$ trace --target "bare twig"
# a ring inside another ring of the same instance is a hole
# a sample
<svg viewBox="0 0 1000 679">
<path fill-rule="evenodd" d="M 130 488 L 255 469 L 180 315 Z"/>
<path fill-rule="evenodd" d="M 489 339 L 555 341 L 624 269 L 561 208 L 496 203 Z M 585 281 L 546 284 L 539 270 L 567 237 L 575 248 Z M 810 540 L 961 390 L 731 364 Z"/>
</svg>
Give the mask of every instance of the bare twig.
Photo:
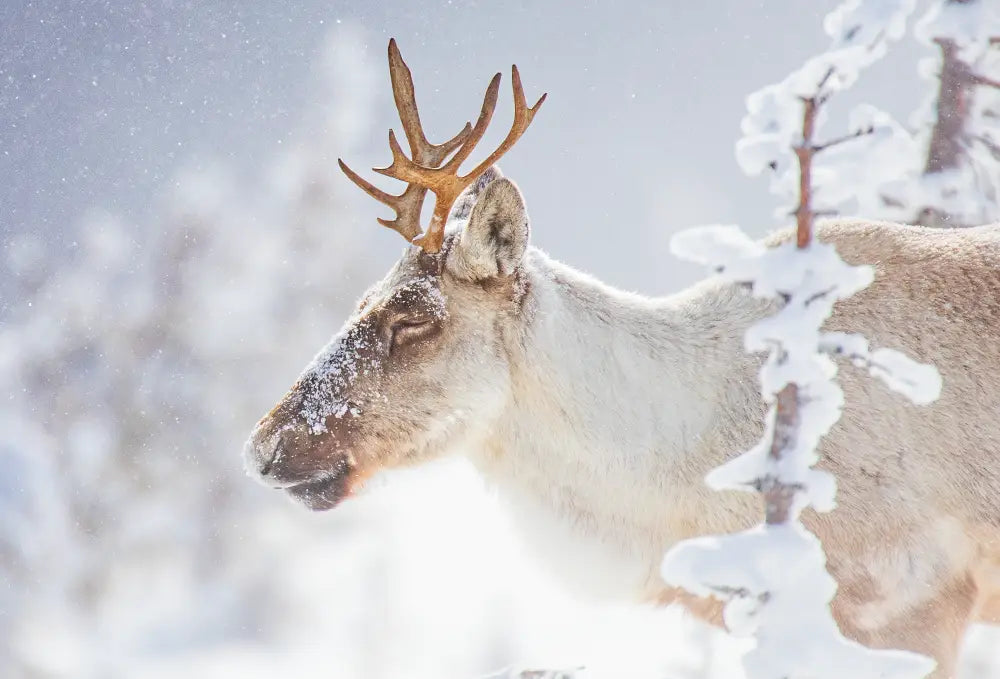
<svg viewBox="0 0 1000 679">
<path fill-rule="evenodd" d="M 996 80 L 974 72 L 971 76 L 971 82 L 976 85 L 1000 89 L 1000 80 Z"/>
<path fill-rule="evenodd" d="M 826 84 L 835 72 L 835 68 L 831 64 L 819 82 L 816 87 L 817 96 L 821 96 L 823 98 L 817 103 L 821 103 L 829 97 L 829 93 L 823 93 L 823 90 Z"/>
<path fill-rule="evenodd" d="M 986 148 L 996 160 L 1000 160 L 1000 146 L 984 135 L 975 135 L 971 137 L 971 139 L 980 143 L 986 147 Z"/>
<path fill-rule="evenodd" d="M 511 679 L 573 679 L 577 671 L 583 669 L 582 667 L 575 670 L 564 671 L 562 670 L 523 670 Z"/>
<path fill-rule="evenodd" d="M 799 422 L 798 405 L 798 385 L 790 382 L 778 393 L 777 398 L 774 432 L 769 452 L 770 458 L 777 462 L 791 448 Z M 784 524 L 789 518 L 796 489 L 794 485 L 786 483 L 777 478 L 765 478 L 762 484 L 762 491 L 765 501 L 765 520 L 768 525 Z"/>
<path fill-rule="evenodd" d="M 574 679 L 578 672 L 582 672 L 585 668 L 580 666 L 575 668 L 566 670 L 529 669 L 515 670 L 506 669 L 486 675 L 481 679 Z"/>
<path fill-rule="evenodd" d="M 815 146 L 813 151 L 819 152 L 838 145 L 869 135 L 873 134 L 875 130 L 873 125 L 868 127 L 840 137 L 835 138 L 821 144 Z"/>
<path fill-rule="evenodd" d="M 891 375 L 897 380 L 911 387 L 918 386 L 919 382 L 904 375 L 900 375 L 888 366 L 875 360 L 869 355 L 843 351 L 843 346 L 823 347 L 828 354 L 845 358 L 849 361 L 856 367 L 868 370 L 874 374 L 879 372 L 883 375 Z"/>
</svg>

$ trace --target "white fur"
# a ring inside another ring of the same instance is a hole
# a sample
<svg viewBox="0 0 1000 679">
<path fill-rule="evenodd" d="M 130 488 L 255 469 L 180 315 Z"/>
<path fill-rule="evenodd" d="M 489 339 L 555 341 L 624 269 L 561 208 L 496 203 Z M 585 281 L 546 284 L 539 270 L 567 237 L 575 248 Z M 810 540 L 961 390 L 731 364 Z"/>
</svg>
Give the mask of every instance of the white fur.
<svg viewBox="0 0 1000 679">
<path fill-rule="evenodd" d="M 717 404 L 727 402 L 727 386 L 740 390 L 733 367 L 749 368 L 752 360 L 737 353 L 743 326 L 750 324 L 755 305 L 733 307 L 738 316 L 726 319 L 722 314 L 729 297 L 745 297 L 740 292 L 706 285 L 698 289 L 718 296 L 716 313 L 703 314 L 695 292 L 662 302 L 617 291 L 532 249 L 525 264 L 531 278 L 524 343 L 514 349 L 513 394 L 491 440 L 474 460 L 488 476 L 513 491 L 520 504 L 547 508 L 567 530 L 563 540 L 553 541 L 549 530 L 539 542 L 562 550 L 570 535 L 586 539 L 580 555 L 592 555 L 596 543 L 632 571 L 625 580 L 634 599 L 663 587 L 656 570 L 667 545 L 691 535 L 715 499 L 701 481 L 708 463 L 697 453 L 704 448 Z M 573 582 L 591 580 L 599 568 L 589 559 L 553 553 L 557 561 L 574 565 L 587 574 L 565 573 Z M 762 407 L 744 402 L 746 418 L 757 418 Z M 723 332 L 721 344 L 706 344 L 704 336 Z M 720 518 L 731 529 L 739 524 L 735 517 Z M 745 390 L 744 398 L 753 397 L 752 382 Z"/>
<path fill-rule="evenodd" d="M 707 471 L 759 438 L 764 410 L 754 379 L 758 360 L 743 353 L 742 334 L 767 308 L 740 290 L 708 282 L 669 298 L 656 300 L 617 291 L 530 248 L 523 263 L 528 291 L 520 327 L 507 333 L 512 396 L 473 462 L 530 511 L 526 523 L 568 581 L 596 587 L 599 594 L 616 593 L 611 581 L 636 599 L 670 601 L 677 595 L 662 584 L 656 570 L 666 548 L 682 538 L 741 529 L 759 521 L 762 511 L 753 495 L 709 492 L 702 479 Z M 821 237 L 838 243 L 850 261 L 876 264 L 876 284 L 856 301 L 845 303 L 829 325 L 834 329 L 855 330 L 937 365 L 946 380 L 941 403 L 918 408 L 848 367 L 841 369 L 848 405 L 842 422 L 823 444 L 824 464 L 841 480 L 840 508 L 828 516 L 807 515 L 806 522 L 826 544 L 833 573 L 845 584 L 834 608 L 847 632 L 869 644 L 901 646 L 936 656 L 946 677 L 975 600 L 987 600 L 997 582 L 984 576 L 1000 556 L 1000 393 L 1000 314 L 991 328 L 989 315 L 1000 299 L 1000 227 L 941 233 L 889 224 L 844 223 L 823 227 Z"/>
<path fill-rule="evenodd" d="M 761 434 L 765 409 L 755 380 L 760 358 L 745 354 L 742 338 L 747 327 L 773 309 L 737 287 L 709 281 L 662 300 L 617 291 L 528 247 L 528 214 L 517 186 L 493 173 L 460 201 L 446 247 L 438 256 L 410 248 L 345 326 L 321 363 L 344 380 L 306 374 L 260 423 L 247 447 L 248 465 L 274 486 L 321 482 L 325 487 L 302 494 L 315 507 L 328 509 L 377 469 L 418 463 L 457 448 L 471 452 L 474 463 L 508 495 L 566 580 L 598 595 L 666 603 L 680 601 L 701 615 L 717 620 L 719 606 L 667 588 L 657 574 L 662 555 L 679 539 L 745 529 L 763 517 L 759 498 L 749 493 L 709 491 L 705 473 L 753 444 Z M 869 645 L 909 649 L 936 657 L 941 678 L 950 674 L 961 637 L 971 617 L 1000 620 L 1000 338 L 1000 227 L 942 231 L 867 221 L 822 225 L 817 237 L 834 243 L 847 262 L 875 266 L 873 286 L 839 304 L 826 329 L 863 333 L 875 347 L 891 347 L 938 368 L 945 384 L 938 402 L 918 407 L 847 365 L 839 376 L 847 401 L 843 418 L 821 444 L 821 465 L 840 481 L 839 507 L 829 515 L 805 514 L 804 521 L 826 546 L 829 570 L 841 585 L 832 609 L 845 634 Z M 347 401 L 359 407 L 357 418 L 328 417 L 319 433 L 303 420 L 304 403 L 330 414 Z M 393 324 L 409 315 L 430 320 L 429 330 L 394 341 Z"/>
</svg>

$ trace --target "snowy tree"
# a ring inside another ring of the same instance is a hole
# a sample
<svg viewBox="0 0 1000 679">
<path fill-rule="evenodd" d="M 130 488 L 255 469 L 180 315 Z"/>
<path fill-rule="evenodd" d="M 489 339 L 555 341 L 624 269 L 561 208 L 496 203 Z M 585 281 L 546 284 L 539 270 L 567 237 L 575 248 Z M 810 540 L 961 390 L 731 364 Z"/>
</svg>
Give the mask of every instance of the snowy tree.
<svg viewBox="0 0 1000 679">
<path fill-rule="evenodd" d="M 854 334 L 825 332 L 821 328 L 836 303 L 872 283 L 872 267 L 846 265 L 831 245 L 813 241 L 814 195 L 825 210 L 848 198 L 839 174 L 847 161 L 861 167 L 859 137 L 871 135 L 876 143 L 891 143 L 897 132 L 875 113 L 861 121 L 855 113 L 849 135 L 825 143 L 816 139 L 828 98 L 854 83 L 862 70 L 885 54 L 889 41 L 902 37 L 913 0 L 847 0 L 826 17 L 825 27 L 832 40 L 831 48 L 776 84 L 750 95 L 737 156 L 750 175 L 768 168 L 776 169 L 775 189 L 795 197 L 796 239 L 771 250 L 757 244 L 736 227 L 706 227 L 677 234 L 671 245 L 677 255 L 707 265 L 725 279 L 748 287 L 755 296 L 779 301 L 777 313 L 753 325 L 744 336 L 747 351 L 768 353 L 761 371 L 761 390 L 770 407 L 760 443 L 707 475 L 712 488 L 761 492 L 766 512 L 764 524 L 739 534 L 699 538 L 677 544 L 666 556 L 661 570 L 666 581 L 700 596 L 713 596 L 726 601 L 725 621 L 733 633 L 756 636 L 757 646 L 743 658 L 748 676 L 757 679 L 925 676 L 934 666 L 928 659 L 903 651 L 870 650 L 842 636 L 828 606 L 838 587 L 826 570 L 822 544 L 798 520 L 807 506 L 824 513 L 835 509 L 836 481 L 830 474 L 814 469 L 819 441 L 839 419 L 844 402 L 832 356 L 846 357 L 918 404 L 936 400 L 942 384 L 934 367 L 919 364 L 891 349 L 871 349 L 866 338 Z M 838 153 L 830 164 L 814 167 L 815 159 L 849 147 L 853 155 Z"/>
<path fill-rule="evenodd" d="M 989 0 L 936 0 L 927 4 L 919 20 L 910 21 L 918 1 L 898 2 L 847 1 L 825 19 L 825 30 L 832 36 L 842 36 L 812 62 L 818 69 L 848 46 L 864 44 L 871 26 L 863 20 L 869 13 L 901 11 L 885 27 L 886 39 L 871 42 L 871 49 L 859 47 L 871 62 L 884 56 L 891 43 L 905 36 L 909 23 L 917 40 L 938 53 L 921 61 L 918 72 L 930 85 L 928 94 L 905 127 L 886 112 L 870 104 L 857 105 L 849 116 L 847 128 L 836 138 L 813 169 L 818 186 L 815 199 L 819 214 L 840 213 L 929 225 L 970 226 L 1000 219 L 1000 6 Z M 795 96 L 796 84 L 788 80 L 752 95 L 748 103 L 750 114 L 743 120 L 744 137 L 737 147 L 737 157 L 749 175 L 771 172 L 771 190 L 783 201 L 778 213 L 783 214 L 793 205 L 799 190 L 797 169 L 781 151 L 788 146 L 789 121 L 776 118 L 791 111 L 782 97 Z M 827 120 L 822 109 L 815 123 L 819 129 Z M 821 104 L 828 93 L 822 89 L 817 93 Z"/>
<path fill-rule="evenodd" d="M 916 209 L 915 221 L 929 225 L 972 225 L 1000 219 L 1000 48 L 1000 7 L 986 0 L 946 0 L 932 5 L 916 27 L 916 36 L 925 43 L 935 45 L 939 50 L 938 58 L 923 65 L 924 76 L 938 79 L 937 91 L 913 117 L 920 131 L 919 148 L 926 148 L 926 162 L 907 192 L 897 195 L 888 192 L 883 200 L 890 209 L 908 200 L 909 210 Z"/>
<path fill-rule="evenodd" d="M 287 385 L 305 356 L 329 333 L 328 318 L 347 315 L 344 281 L 371 278 L 359 253 L 371 231 L 334 228 L 337 219 L 347 219 L 334 155 L 364 136 L 373 75 L 358 38 L 344 31 L 334 36 L 318 77 L 321 96 L 305 118 L 291 148 L 261 177 L 242 183 L 223 165 L 198 167 L 178 177 L 152 224 L 127 224 L 110 215 L 92 215 L 81 224 L 70 260 L 58 264 L 28 236 L 9 249 L 10 265 L 24 274 L 23 298 L 7 309 L 0 331 L 0 384 L 9 396 L 0 410 L 0 566 L 0 665 L 13 676 L 107 676 L 117 659 L 155 643 L 191 644 L 207 634 L 243 636 L 267 632 L 263 618 L 280 583 L 252 548 L 263 517 L 250 499 L 257 489 L 244 476 L 238 459 L 242 441 L 264 404 L 259 400 Z"/>
</svg>

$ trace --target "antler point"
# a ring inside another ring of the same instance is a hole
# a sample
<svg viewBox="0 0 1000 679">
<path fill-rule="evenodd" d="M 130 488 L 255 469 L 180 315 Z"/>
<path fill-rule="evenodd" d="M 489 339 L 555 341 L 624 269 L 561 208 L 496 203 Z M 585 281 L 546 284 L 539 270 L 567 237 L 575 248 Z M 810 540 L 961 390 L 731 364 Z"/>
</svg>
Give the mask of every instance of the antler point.
<svg viewBox="0 0 1000 679">
<path fill-rule="evenodd" d="M 419 121 L 411 73 L 402 58 L 395 38 L 390 38 L 388 48 L 390 77 L 395 101 L 413 156 L 404 155 L 394 130 L 389 128 L 388 139 L 393 158 L 390 166 L 372 169 L 376 173 L 406 182 L 408 186 L 401 195 L 389 194 L 354 173 L 340 157 L 337 162 L 349 179 L 369 195 L 396 211 L 396 219 L 377 218 L 378 223 L 401 234 L 411 243 L 430 253 L 440 252 L 444 238 L 444 227 L 448 211 L 461 191 L 512 147 L 530 123 L 534 113 L 548 95 L 543 94 L 532 108 L 526 110 L 523 90 L 517 65 L 511 65 L 515 108 L 515 120 L 511 130 L 499 147 L 467 175 L 458 176 L 459 168 L 482 138 L 495 111 L 502 75 L 499 71 L 490 80 L 477 123 L 467 122 L 457 136 L 442 144 L 434 145 L 427 140 Z M 430 223 L 425 231 L 420 225 L 420 209 L 428 191 L 434 192 L 437 200 Z M 451 159 L 444 162 L 453 151 Z"/>
</svg>

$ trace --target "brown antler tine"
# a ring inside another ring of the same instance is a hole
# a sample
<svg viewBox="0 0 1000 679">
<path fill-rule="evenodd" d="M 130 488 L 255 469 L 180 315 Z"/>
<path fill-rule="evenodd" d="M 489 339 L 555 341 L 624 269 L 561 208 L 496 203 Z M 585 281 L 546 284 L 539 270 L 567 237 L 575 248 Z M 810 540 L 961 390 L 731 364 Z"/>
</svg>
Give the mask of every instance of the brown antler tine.
<svg viewBox="0 0 1000 679">
<path fill-rule="evenodd" d="M 502 77 L 500 73 L 496 73 L 491 80 L 487 88 L 480 114 L 475 125 L 457 153 L 444 167 L 450 174 L 457 174 L 458 169 L 479 143 L 490 123 L 495 110 L 498 99 L 500 81 Z"/>
<path fill-rule="evenodd" d="M 487 88 L 479 117 L 476 123 L 469 131 L 457 152 L 435 175 L 433 183 L 427 181 L 424 173 L 412 172 L 413 181 L 424 181 L 429 189 L 435 193 L 435 207 L 431 221 L 426 231 L 411 240 L 427 252 L 438 253 L 443 245 L 445 225 L 452 206 L 460 193 L 464 189 L 457 174 L 461 164 L 465 161 L 481 140 L 490 123 L 497 104 L 501 74 L 496 72 Z M 394 166 L 398 156 L 394 152 Z M 411 171 L 417 168 L 406 167 Z"/>
<path fill-rule="evenodd" d="M 441 180 L 445 180 L 449 177 L 453 178 L 461 164 L 475 148 L 488 127 L 496 107 L 501 74 L 496 73 L 487 89 L 479 117 L 474 128 L 468 122 L 460 135 L 445 144 L 450 144 L 460 138 L 461 149 L 435 174 Z M 404 154 L 394 133 L 390 130 L 389 143 L 394 161 L 386 168 L 372 168 L 376 172 L 408 182 L 420 182 L 426 178 L 426 173 L 422 170 L 435 169 L 425 167 Z M 432 190 L 436 187 L 427 185 Z"/>
<path fill-rule="evenodd" d="M 379 223 L 397 232 L 409 241 L 422 232 L 419 224 L 419 211 L 422 204 L 426 189 L 413 185 L 407 187 L 403 194 L 399 195 L 390 194 L 376 187 L 353 171 L 342 159 L 338 159 L 338 164 L 347 177 L 356 185 L 376 200 L 392 208 L 396 214 L 396 218 L 391 220 L 376 218 Z M 415 213 L 418 219 L 411 219 L 406 216 Z"/>
<path fill-rule="evenodd" d="M 524 133 L 532 121 L 534 116 L 546 99 L 548 93 L 544 93 L 531 108 L 527 107 L 521 79 L 517 67 L 512 65 L 512 87 L 514 102 L 514 119 L 510 132 L 497 149 L 467 174 L 461 177 L 462 184 L 466 184 L 472 181 L 494 164 L 509 150 Z"/>
<path fill-rule="evenodd" d="M 422 232 L 419 222 L 420 213 L 427 190 L 419 185 L 412 184 L 399 196 L 394 198 L 398 204 L 395 208 L 397 214 L 396 218 L 391 220 L 376 218 L 379 223 L 399 233 L 408 241 L 412 242 L 414 238 Z"/>
<path fill-rule="evenodd" d="M 506 153 L 517 141 L 527 128 L 546 97 L 542 95 L 532 108 L 527 108 L 519 72 L 512 66 L 512 83 L 514 103 L 514 119 L 510 130 L 500 146 L 464 177 L 458 174 L 460 167 L 482 139 L 495 111 L 501 77 L 499 73 L 494 76 L 487 89 L 479 117 L 474 126 L 467 123 L 455 138 L 434 146 L 426 138 L 420 122 L 411 73 L 401 56 L 393 38 L 389 43 L 388 56 L 394 99 L 411 149 L 411 158 L 404 153 L 394 132 L 390 130 L 388 139 L 393 161 L 387 168 L 374 168 L 375 172 L 409 183 L 407 189 L 398 196 L 382 191 L 352 171 L 341 159 L 337 161 L 349 179 L 369 195 L 392 208 L 397 214 L 393 220 L 378 218 L 379 223 L 395 230 L 428 253 L 439 253 L 444 239 L 444 227 L 452 206 L 462 191 Z M 421 233 L 420 214 L 427 189 L 435 194 L 436 202 L 430 223 L 425 232 Z M 454 152 L 451 160 L 444 161 Z"/>
<path fill-rule="evenodd" d="M 508 151 L 524 133 L 547 96 L 543 94 L 531 109 L 527 107 L 522 84 L 517 66 L 512 66 L 512 85 L 514 104 L 514 118 L 510 131 L 498 148 L 466 175 L 458 176 L 459 167 L 481 138 L 492 115 L 496 100 L 496 90 L 499 84 L 499 73 L 491 82 L 481 116 L 468 140 L 450 161 L 438 170 L 421 172 L 410 163 L 403 172 L 414 177 L 413 181 L 420 181 L 435 193 L 436 201 L 430 224 L 425 232 L 412 241 L 430 252 L 438 252 L 443 243 L 445 222 L 455 201 L 460 193 Z"/>
<path fill-rule="evenodd" d="M 388 51 L 389 71 L 393 96 L 402 125 L 407 137 L 413 157 L 416 159 L 421 150 L 430 144 L 423 132 L 416 103 L 412 74 L 402 57 L 394 38 L 389 40 Z"/>
<path fill-rule="evenodd" d="M 374 172 L 406 181 L 406 168 L 413 166 L 419 167 L 419 165 L 406 156 L 402 150 L 394 131 L 390 129 L 388 138 L 390 150 L 392 155 L 392 161 L 389 166 L 382 168 L 372 168 Z"/>
<path fill-rule="evenodd" d="M 411 71 L 403 59 L 394 38 L 389 41 L 388 54 L 390 77 L 394 99 L 404 131 L 408 140 L 413 161 L 418 164 L 430 167 L 437 167 L 457 148 L 465 141 L 471 131 L 469 124 L 453 138 L 441 144 L 431 144 L 423 131 L 415 96 L 415 91 Z"/>
<path fill-rule="evenodd" d="M 353 171 L 343 160 L 338 158 L 338 164 L 340 168 L 351 181 L 373 198 L 382 203 L 392 206 L 394 201 L 397 197 L 379 189 Z"/>
<path fill-rule="evenodd" d="M 421 183 L 425 176 L 424 172 L 436 169 L 423 166 L 415 162 L 405 155 L 393 130 L 389 130 L 389 145 L 392 156 L 392 161 L 389 166 L 381 168 L 372 168 L 374 172 L 410 183 Z"/>
<path fill-rule="evenodd" d="M 426 165 L 430 167 L 439 167 L 444 161 L 455 149 L 460 147 L 465 144 L 469 136 L 474 131 L 472 126 L 468 121 L 458 135 L 447 141 L 439 145 L 431 145 L 432 153 L 430 160 Z"/>
</svg>

